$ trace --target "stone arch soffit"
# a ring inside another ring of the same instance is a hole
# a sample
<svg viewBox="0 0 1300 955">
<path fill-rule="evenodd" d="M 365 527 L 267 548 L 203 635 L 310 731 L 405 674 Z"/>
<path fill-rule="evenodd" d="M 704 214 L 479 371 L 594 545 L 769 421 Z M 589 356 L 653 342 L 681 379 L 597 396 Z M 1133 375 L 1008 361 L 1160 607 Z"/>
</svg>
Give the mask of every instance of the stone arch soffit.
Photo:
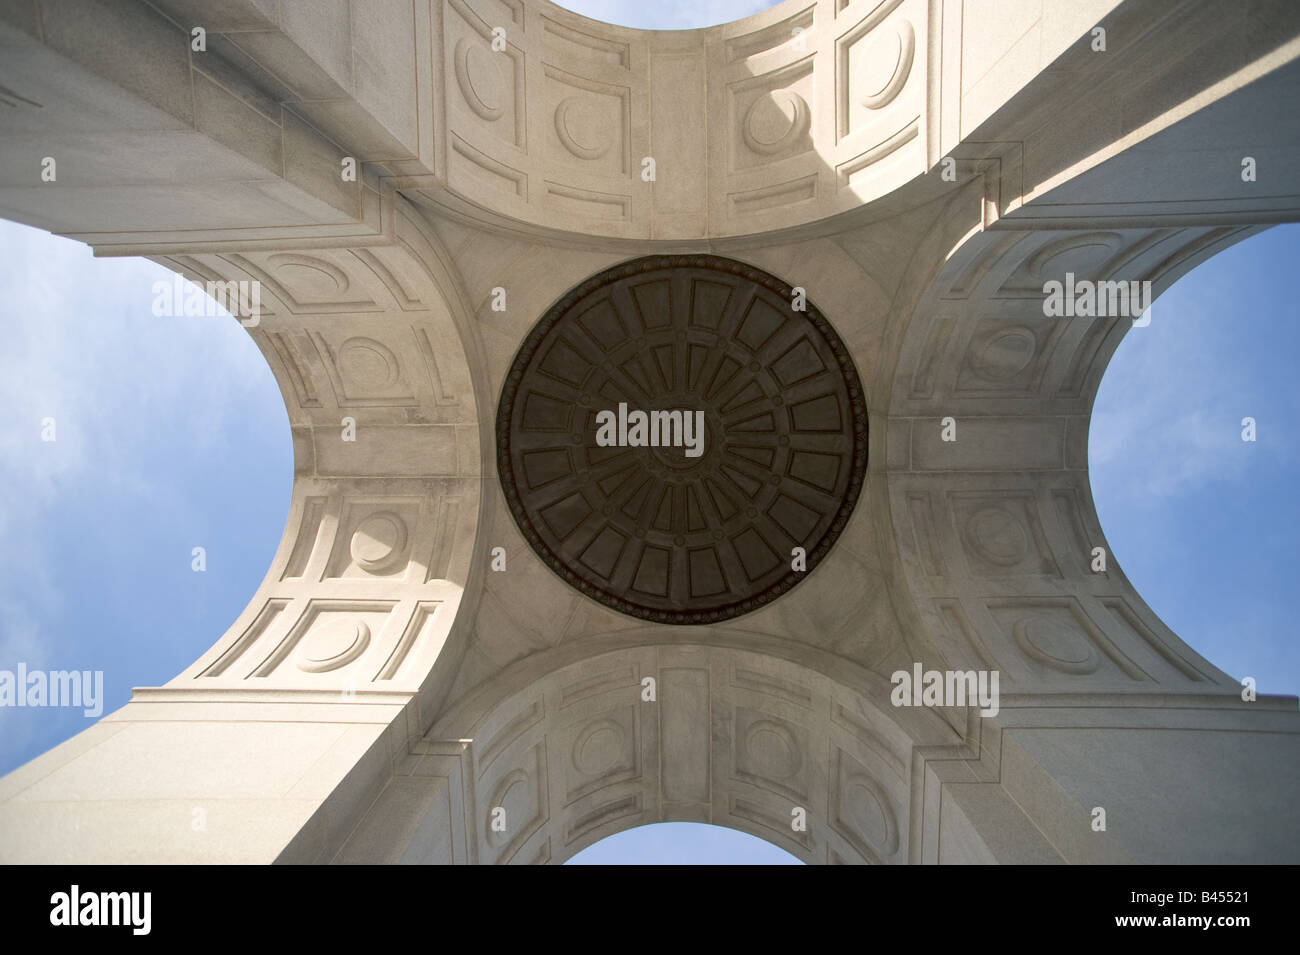
<svg viewBox="0 0 1300 955">
<path fill-rule="evenodd" d="M 260 315 L 243 323 L 268 361 L 286 404 L 294 446 L 294 484 L 285 532 L 264 580 L 231 629 L 167 688 L 277 689 L 337 695 L 340 689 L 361 693 L 436 694 L 444 688 L 429 679 L 435 660 L 455 663 L 478 592 L 483 455 L 492 446 L 486 393 L 478 334 L 454 262 L 419 212 L 399 197 L 391 243 L 371 247 L 174 254 L 152 258 L 195 282 L 257 282 L 260 289 Z"/>
<path fill-rule="evenodd" d="M 562 243 L 649 246 L 658 236 L 708 249 L 717 240 L 765 237 L 775 231 L 807 227 L 824 232 L 824 223 L 923 178 L 937 148 L 926 119 L 939 27 L 923 2 L 904 0 L 849 10 L 837 0 L 787 0 L 733 22 L 670 32 L 629 28 L 594 20 L 545 1 L 513 10 L 504 48 L 492 59 L 488 21 L 454 1 L 444 18 L 449 69 L 448 127 L 458 146 L 448 151 L 446 178 L 397 177 L 398 186 L 446 216 Z M 656 75 L 649 67 L 653 59 L 675 56 L 681 68 Z M 648 184 L 674 182 L 672 197 L 654 198 Z M 677 144 L 653 156 L 652 142 Z M 530 113 L 542 120 L 533 128 L 521 118 Z M 645 159 L 654 160 L 653 178 L 646 178 Z M 524 66 L 540 61 L 543 73 Z M 705 116 L 732 116 L 716 123 Z"/>
<path fill-rule="evenodd" d="M 482 826 L 495 806 L 505 807 L 516 828 L 508 838 L 480 832 L 477 860 L 483 862 L 560 861 L 600 839 L 628 828 L 659 821 L 705 821 L 745 831 L 789 850 L 805 861 L 902 862 L 914 850 L 920 791 L 916 784 L 928 759 L 979 762 L 981 774 L 994 771 L 981 757 L 979 720 L 968 721 L 960 733 L 932 710 L 890 707 L 886 680 L 819 659 L 814 669 L 753 643 L 748 636 L 713 630 L 704 646 L 697 631 L 683 633 L 681 643 L 665 643 L 663 627 L 618 637 L 642 642 L 592 654 L 591 648 L 557 648 L 501 673 L 492 686 L 438 721 L 425 740 L 436 751 L 460 752 L 463 768 L 474 779 L 470 813 Z M 806 810 L 807 833 L 793 834 L 790 814 L 795 806 Z M 654 678 L 655 699 L 647 699 L 645 678 Z"/>
<path fill-rule="evenodd" d="M 431 739 L 470 739 L 532 694 L 543 684 L 549 686 L 590 673 L 624 671 L 635 662 L 643 666 L 653 662 L 657 653 L 713 654 L 724 662 L 742 655 L 766 665 L 788 668 L 805 678 L 850 695 L 864 714 L 921 745 L 959 743 L 965 730 L 957 730 L 935 710 L 927 708 L 899 709 L 890 704 L 891 683 L 886 677 L 839 655 L 786 638 L 723 626 L 669 628 L 651 625 L 611 633 L 596 647 L 590 641 L 548 649 L 510 664 L 439 714 L 426 736 Z M 640 678 L 627 684 L 641 690 Z"/>
<path fill-rule="evenodd" d="M 1015 213 L 1140 141 L 1158 136 L 1286 63 L 1297 21 L 1290 14 L 1270 10 L 1268 30 L 1249 17 L 1234 21 L 1208 0 L 1156 11 L 1142 5 L 1099 2 L 1092 7 L 1115 41 L 1104 57 L 1094 52 L 1083 21 L 1042 31 L 1042 45 L 1006 50 L 996 95 L 963 93 L 961 77 L 977 53 L 962 43 L 988 11 L 910 0 L 875 4 L 790 0 L 731 23 L 666 33 L 603 24 L 548 3 L 512 5 L 505 49 L 492 54 L 488 21 L 455 0 L 443 20 L 448 74 L 446 173 L 391 177 L 396 186 L 443 215 L 560 244 L 649 247 L 657 238 L 716 251 L 781 235 L 787 239 L 822 235 L 889 217 L 946 193 L 954 182 L 978 182 L 991 199 L 991 219 Z M 1126 77 L 1180 76 L 1165 96 L 1134 94 Z M 1205 50 L 1183 42 L 1183 31 L 1198 28 L 1225 41 Z M 648 64 L 670 55 L 681 68 L 655 75 Z M 934 170 L 948 158 L 958 179 L 944 181 Z M 656 157 L 643 154 L 668 141 L 682 147 Z M 646 157 L 658 162 L 655 179 L 641 179 Z M 1019 37 L 1036 14 L 1021 11 L 1027 22 L 1006 34 Z M 1072 76 L 1066 91 L 1047 73 Z M 545 103 L 534 129 L 523 120 Z M 1057 209 L 1054 214 L 1071 218 L 1078 209 Z M 662 198 L 643 188 L 653 180 Z"/>
<path fill-rule="evenodd" d="M 1179 640 L 1147 606 L 1112 559 L 1093 501 L 1088 478 L 1087 443 L 1091 409 L 1108 361 L 1140 315 L 1045 316 L 1045 282 L 1090 283 L 1112 302 L 1119 302 L 1119 283 L 1152 303 L 1183 274 L 1218 252 L 1268 226 L 1247 224 L 1075 230 L 971 230 L 958 240 L 917 290 L 911 315 L 900 323 L 888 407 L 887 494 L 905 598 L 901 613 L 914 614 L 952 664 L 1004 668 L 1003 692 L 1016 692 L 1018 682 L 1049 688 L 1093 684 L 1130 692 L 1166 682 L 1201 692 L 1232 692 L 1237 683 Z M 1092 567 L 1095 546 L 1106 549 L 1107 571 L 1099 574 Z M 956 441 L 945 442 L 942 429 L 949 418 L 956 425 Z"/>
</svg>

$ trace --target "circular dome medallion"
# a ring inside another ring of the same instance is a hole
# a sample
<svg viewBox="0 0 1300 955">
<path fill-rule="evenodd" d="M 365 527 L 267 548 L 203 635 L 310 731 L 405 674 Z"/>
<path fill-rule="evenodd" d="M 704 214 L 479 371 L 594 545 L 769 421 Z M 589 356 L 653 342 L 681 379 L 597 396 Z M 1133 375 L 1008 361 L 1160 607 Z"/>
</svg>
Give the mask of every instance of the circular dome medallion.
<svg viewBox="0 0 1300 955">
<path fill-rule="evenodd" d="M 506 378 L 497 419 L 498 469 L 508 506 L 524 537 L 548 566 L 579 591 L 622 613 L 666 624 L 707 624 L 751 612 L 790 589 L 812 571 L 847 523 L 866 473 L 867 415 L 863 392 L 848 350 L 812 302 L 796 312 L 792 288 L 758 269 L 714 255 L 649 256 L 616 266 L 580 284 L 554 305 L 525 339 Z M 792 569 L 792 551 L 798 546 L 806 552 L 806 571 Z"/>
</svg>

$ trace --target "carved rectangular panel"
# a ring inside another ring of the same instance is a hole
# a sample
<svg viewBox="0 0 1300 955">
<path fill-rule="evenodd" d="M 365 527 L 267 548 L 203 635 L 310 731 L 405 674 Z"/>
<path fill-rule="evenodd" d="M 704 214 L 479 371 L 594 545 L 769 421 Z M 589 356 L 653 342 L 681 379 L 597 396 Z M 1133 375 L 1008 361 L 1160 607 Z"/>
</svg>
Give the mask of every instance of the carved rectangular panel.
<svg viewBox="0 0 1300 955">
<path fill-rule="evenodd" d="M 949 492 L 948 497 L 954 528 L 970 573 L 974 576 L 992 578 L 1015 576 L 1061 576 L 1044 534 L 1035 498 L 1030 491 L 990 491 Z"/>
<path fill-rule="evenodd" d="M 382 668 L 376 676 L 375 680 L 390 680 L 399 676 L 403 664 L 416 646 L 433 640 L 441 622 L 437 618 L 438 611 L 441 606 L 441 601 L 423 601 L 417 604 L 411 619 L 394 645 Z"/>
<path fill-rule="evenodd" d="M 1211 675 L 1201 672 L 1193 662 L 1185 658 L 1169 644 L 1164 641 L 1156 630 L 1144 623 L 1132 606 L 1121 597 L 1101 598 L 1101 602 L 1122 626 L 1134 645 L 1140 646 L 1145 645 L 1161 663 L 1156 665 L 1164 670 L 1165 681 L 1184 679 L 1196 682 L 1205 682 Z"/>
<path fill-rule="evenodd" d="M 851 755 L 838 747 L 833 747 L 832 781 L 830 792 L 829 818 L 834 831 L 853 847 L 865 861 L 876 864 L 901 860 L 906 857 L 906 784 L 897 779 L 879 777 Z"/>
<path fill-rule="evenodd" d="M 546 65 L 543 103 L 544 115 L 553 116 L 553 122 L 543 125 L 542 135 L 546 143 L 546 155 L 554 163 L 567 167 L 582 175 L 600 173 L 627 176 L 631 168 L 630 145 L 630 106 L 631 92 L 628 87 L 606 83 L 571 73 L 554 66 Z"/>
<path fill-rule="evenodd" d="M 521 848 L 548 821 L 547 765 L 545 741 L 541 740 L 512 760 L 499 760 L 477 781 L 476 790 L 479 800 L 479 862 L 485 864 L 509 863 Z"/>
<path fill-rule="evenodd" d="M 1045 371 L 1072 319 L 1044 317 L 1038 309 L 1017 309 L 1014 315 L 987 316 L 972 329 L 953 392 L 956 396 L 998 397 L 1031 397 L 1041 390 Z"/>
<path fill-rule="evenodd" d="M 460 0 L 449 0 L 444 10 L 444 48 L 448 110 L 454 129 L 466 136 L 485 142 L 497 140 L 519 149 L 527 149 L 524 60 L 521 28 L 486 10 L 486 17 Z M 503 39 L 494 42 L 493 29 L 504 29 Z"/>
<path fill-rule="evenodd" d="M 360 660 L 357 672 L 364 672 L 366 676 L 347 675 L 348 681 L 357 684 L 368 680 L 370 673 L 377 669 L 380 639 L 396 601 L 385 601 L 320 599 L 310 601 L 295 625 L 267 656 L 247 674 L 254 678 L 272 677 L 282 667 L 292 667 L 308 673 L 322 674 L 341 671 Z"/>
<path fill-rule="evenodd" d="M 543 14 L 541 20 L 548 52 L 559 57 L 568 57 L 626 68 L 629 64 L 630 56 L 629 45 L 625 42 L 614 41 L 561 23 Z"/>
<path fill-rule="evenodd" d="M 344 503 L 333 547 L 325 569 L 325 578 L 402 578 L 406 573 L 419 523 L 422 497 L 352 498 Z"/>
<path fill-rule="evenodd" d="M 291 600 L 278 598 L 267 601 L 240 637 L 211 665 L 198 675 L 202 677 L 214 678 L 222 675 L 237 661 L 243 657 L 253 645 L 277 624 L 286 608 L 290 605 Z"/>
<path fill-rule="evenodd" d="M 638 778 L 642 771 L 639 761 L 639 701 L 598 711 L 568 725 L 558 736 L 556 743 L 562 763 L 565 804 L 570 804 L 600 789 Z"/>
<path fill-rule="evenodd" d="M 710 767 L 711 713 L 708 669 L 666 668 L 660 672 L 659 707 L 662 748 L 678 755 L 669 765 L 663 767 L 662 790 L 664 804 L 683 803 L 706 804 L 710 801 Z"/>
<path fill-rule="evenodd" d="M 732 131 L 730 146 L 730 168 L 735 171 L 776 163 L 808 153 L 813 150 L 811 104 L 815 102 L 812 57 L 807 57 L 768 73 L 742 79 L 727 85 L 729 111 L 728 126 Z"/>
<path fill-rule="evenodd" d="M 327 500 L 325 496 L 316 496 L 305 499 L 299 531 L 281 579 L 299 578 L 304 575 L 319 536 Z"/>
<path fill-rule="evenodd" d="M 927 65 L 928 9 L 922 0 L 887 0 L 868 10 L 865 4 L 856 23 L 851 16 L 836 19 L 834 131 L 837 180 L 841 188 L 864 188 L 859 179 L 900 181 L 926 169 L 924 118 L 927 106 Z"/>
<path fill-rule="evenodd" d="M 987 600 L 988 610 L 1001 627 L 1011 646 L 1021 656 L 1037 679 L 1046 679 L 1097 674 L 1122 680 L 1145 681 L 1150 677 L 1102 632 L 1073 598 L 1035 598 L 1026 597 Z"/>
<path fill-rule="evenodd" d="M 738 705 L 733 711 L 733 767 L 737 777 L 788 799 L 797 805 L 806 805 L 809 798 L 812 771 L 809 734 L 806 728 L 772 714 Z"/>
</svg>

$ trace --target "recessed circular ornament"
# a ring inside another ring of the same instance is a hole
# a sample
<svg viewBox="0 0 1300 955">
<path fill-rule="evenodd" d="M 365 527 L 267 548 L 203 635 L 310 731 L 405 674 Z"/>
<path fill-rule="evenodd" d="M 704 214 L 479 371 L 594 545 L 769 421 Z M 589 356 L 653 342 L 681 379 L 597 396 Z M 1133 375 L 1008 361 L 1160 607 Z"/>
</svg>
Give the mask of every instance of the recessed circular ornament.
<svg viewBox="0 0 1300 955">
<path fill-rule="evenodd" d="M 405 522 L 398 516 L 390 512 L 380 512 L 366 516 L 357 526 L 350 541 L 350 553 L 359 566 L 372 573 L 378 573 L 390 569 L 393 564 L 403 558 L 407 535 Z"/>
<path fill-rule="evenodd" d="M 915 33 L 910 21 L 903 19 L 897 23 L 894 33 L 884 32 L 871 43 L 859 62 L 863 64 L 863 71 L 854 85 L 861 93 L 861 104 L 869 109 L 878 110 L 889 104 L 902 90 L 910 75 L 915 51 Z"/>
<path fill-rule="evenodd" d="M 1033 361 L 1037 347 L 1037 339 L 1029 328 L 1022 326 L 1013 326 L 993 332 L 978 349 L 973 362 L 979 375 L 989 381 L 1008 381 L 1025 370 Z"/>
<path fill-rule="evenodd" d="M 318 257 L 292 253 L 277 253 L 268 257 L 267 261 L 277 279 L 284 283 L 293 295 L 301 299 L 327 299 L 347 292 L 350 284 L 347 274 L 332 263 Z"/>
<path fill-rule="evenodd" d="M 971 515 L 966 524 L 968 537 L 967 542 L 983 559 L 1000 566 L 1013 566 L 1021 562 L 1028 553 L 1029 544 L 1020 521 L 1003 507 L 989 506 L 980 509 Z"/>
<path fill-rule="evenodd" d="M 305 638 L 298 667 L 306 672 L 326 672 L 340 668 L 360 656 L 369 644 L 371 633 L 368 625 L 364 621 L 345 619 L 325 622 Z"/>
<path fill-rule="evenodd" d="M 1013 628 L 1013 637 L 1018 645 L 1028 656 L 1053 669 L 1072 674 L 1087 674 L 1095 672 L 1100 664 L 1100 658 L 1096 650 L 1087 643 L 1083 636 L 1064 627 L 1058 622 L 1038 617 L 1030 617 L 1018 621 Z"/>
<path fill-rule="evenodd" d="M 756 610 L 795 586 L 822 560 L 847 523 L 867 471 L 867 414 L 863 392 L 847 348 L 810 300 L 803 311 L 793 309 L 793 288 L 760 270 L 716 255 L 648 256 L 611 268 L 580 284 L 554 305 L 525 339 L 506 378 L 497 415 L 498 469 L 509 510 L 531 547 L 555 573 L 581 592 L 620 612 L 659 623 L 709 624 Z M 794 547 L 806 553 L 806 570 L 792 569 Z"/>
<path fill-rule="evenodd" d="M 400 372 L 396 356 L 385 345 L 372 339 L 359 336 L 348 339 L 338 347 L 338 358 L 340 370 L 351 383 L 367 387 L 378 388 L 391 386 L 398 381 Z"/>
<path fill-rule="evenodd" d="M 499 54 L 495 53 L 478 41 L 465 36 L 458 43 L 454 52 L 454 64 L 457 80 L 467 104 L 477 115 L 489 121 L 499 120 L 504 113 L 505 99 L 505 82 L 496 58 Z"/>
<path fill-rule="evenodd" d="M 746 734 L 745 745 L 748 756 L 760 774 L 770 779 L 784 779 L 795 775 L 801 767 L 802 761 L 800 747 L 788 729 L 778 723 L 768 720 L 761 720 L 751 725 Z"/>
<path fill-rule="evenodd" d="M 626 733 L 621 724 L 611 719 L 601 719 L 584 728 L 575 741 L 573 749 L 573 760 L 575 768 L 580 772 L 589 776 L 599 775 L 615 764 L 623 753 L 626 741 Z"/>
<path fill-rule="evenodd" d="M 887 798 L 880 790 L 875 782 L 860 773 L 850 776 L 844 802 L 847 815 L 867 843 L 886 858 L 894 854 L 898 847 L 898 827 Z"/>
<path fill-rule="evenodd" d="M 607 135 L 609 123 L 603 104 L 590 99 L 583 101 L 576 96 L 564 99 L 557 107 L 555 114 L 555 123 L 557 135 L 565 147 L 576 157 L 586 160 L 599 159 L 607 153 L 610 145 Z"/>
<path fill-rule="evenodd" d="M 809 130 L 810 114 L 806 101 L 796 92 L 784 88 L 765 93 L 756 99 L 747 112 L 742 128 L 743 139 L 749 148 L 759 154 L 772 155 L 783 151 L 797 142 Z"/>
</svg>

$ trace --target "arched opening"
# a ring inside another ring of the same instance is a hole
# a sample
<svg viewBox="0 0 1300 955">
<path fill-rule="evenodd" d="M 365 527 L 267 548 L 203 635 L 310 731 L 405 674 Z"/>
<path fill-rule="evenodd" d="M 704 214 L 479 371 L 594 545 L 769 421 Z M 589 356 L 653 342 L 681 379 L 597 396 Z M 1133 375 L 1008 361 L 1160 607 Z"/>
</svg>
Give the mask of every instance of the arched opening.
<svg viewBox="0 0 1300 955">
<path fill-rule="evenodd" d="M 622 2 L 618 0 L 564 0 L 559 6 L 591 19 L 631 28 L 658 30 L 679 30 L 701 28 L 727 23 L 758 13 L 776 5 L 776 0 L 719 0 L 706 4 L 695 3 L 690 0 L 675 0 L 653 4 L 638 4 Z"/>
<path fill-rule="evenodd" d="M 374 801 L 333 861 L 348 863 L 386 861 L 488 864 L 561 864 L 607 837 L 655 823 L 709 823 L 746 833 L 808 863 L 901 863 L 920 852 L 922 792 L 913 789 L 913 760 L 966 760 L 973 754 L 936 713 L 892 708 L 884 678 L 813 652 L 814 669 L 786 659 L 791 647 L 739 631 L 697 628 L 688 633 L 708 639 L 709 646 L 687 641 L 683 631 L 663 642 L 644 642 L 665 633 L 643 628 L 607 635 L 602 653 L 569 645 L 507 667 L 434 724 L 419 752 Z M 741 648 L 759 643 L 769 652 Z"/>
<path fill-rule="evenodd" d="M 1089 461 L 1093 498 L 1114 559 L 1154 612 L 1187 643 L 1235 678 L 1254 677 L 1260 692 L 1290 694 L 1300 690 L 1300 662 L 1288 600 L 1300 554 L 1300 507 L 1293 490 L 1300 482 L 1300 459 L 1291 430 L 1300 412 L 1293 376 L 1300 361 L 1300 315 L 1289 286 L 1300 239 L 1300 226 L 1285 225 L 1262 232 L 1215 255 L 1181 278 L 1155 302 L 1150 325 L 1129 330 L 1105 372 L 1094 404 L 1089 435 Z"/>
<path fill-rule="evenodd" d="M 286 406 L 268 364 L 245 329 L 216 305 L 197 316 L 161 301 L 156 283 L 173 286 L 174 273 L 145 259 L 95 258 L 87 245 L 0 220 L 0 281 L 7 298 L 0 386 L 8 412 L 0 426 L 0 493 L 7 504 L 0 518 L 0 671 L 46 674 L 45 703 L 35 706 L 30 683 L 23 704 L 0 709 L 0 776 L 37 756 L 128 702 L 133 686 L 163 684 L 189 665 L 236 619 L 261 581 L 279 545 L 289 504 L 293 467 Z M 51 672 L 82 672 L 82 706 L 56 705 Z"/>
<path fill-rule="evenodd" d="M 652 824 L 629 829 L 607 837 L 580 851 L 565 862 L 570 865 L 700 865 L 719 864 L 742 865 L 798 865 L 804 863 L 792 854 L 771 843 L 737 830 L 701 823 L 668 822 Z"/>
</svg>

